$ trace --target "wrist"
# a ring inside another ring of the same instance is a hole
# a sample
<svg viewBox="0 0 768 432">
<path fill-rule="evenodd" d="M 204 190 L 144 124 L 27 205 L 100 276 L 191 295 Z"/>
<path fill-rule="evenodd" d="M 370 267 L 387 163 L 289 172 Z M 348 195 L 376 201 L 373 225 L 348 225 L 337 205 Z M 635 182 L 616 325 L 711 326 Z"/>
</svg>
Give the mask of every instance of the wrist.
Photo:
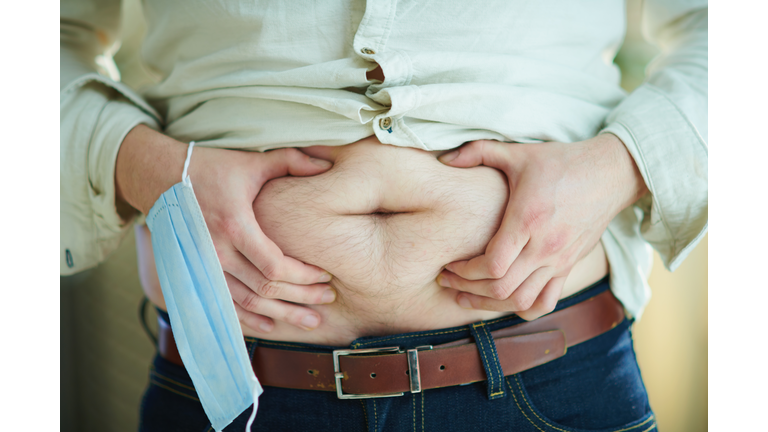
<svg viewBox="0 0 768 432">
<path fill-rule="evenodd" d="M 145 125 L 141 124 L 131 130 L 126 136 L 118 152 L 115 171 L 116 206 L 122 217 L 128 206 L 146 214 L 161 194 L 180 181 L 186 156 L 186 145 L 152 129 Z"/>
<path fill-rule="evenodd" d="M 610 173 L 607 178 L 612 183 L 618 198 L 619 207 L 618 212 L 633 204 L 644 195 L 648 193 L 648 189 L 638 167 L 633 158 L 622 141 L 615 135 L 608 133 L 604 133 L 589 141 L 594 141 L 594 146 L 600 158 L 607 163 L 607 168 Z"/>
</svg>

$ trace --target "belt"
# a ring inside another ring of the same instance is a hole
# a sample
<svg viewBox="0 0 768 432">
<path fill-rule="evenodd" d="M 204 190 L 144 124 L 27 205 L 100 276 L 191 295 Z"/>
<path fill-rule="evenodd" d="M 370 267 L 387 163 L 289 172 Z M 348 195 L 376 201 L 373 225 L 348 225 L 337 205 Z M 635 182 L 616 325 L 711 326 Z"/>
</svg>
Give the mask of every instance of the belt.
<svg viewBox="0 0 768 432">
<path fill-rule="evenodd" d="M 253 368 L 262 385 L 292 389 L 334 391 L 342 399 L 396 396 L 409 392 L 416 393 L 423 390 L 472 383 L 487 379 L 479 352 L 474 342 L 468 338 L 441 345 L 402 350 L 398 347 L 359 349 L 341 349 L 328 353 L 316 353 L 256 346 L 252 362 Z M 568 348 L 604 333 L 618 325 L 624 318 L 623 306 L 608 290 L 585 301 L 534 320 L 491 332 L 495 342 L 501 367 L 505 376 L 515 374 L 564 356 Z M 160 318 L 158 347 L 161 357 L 183 367 L 169 324 Z"/>
</svg>

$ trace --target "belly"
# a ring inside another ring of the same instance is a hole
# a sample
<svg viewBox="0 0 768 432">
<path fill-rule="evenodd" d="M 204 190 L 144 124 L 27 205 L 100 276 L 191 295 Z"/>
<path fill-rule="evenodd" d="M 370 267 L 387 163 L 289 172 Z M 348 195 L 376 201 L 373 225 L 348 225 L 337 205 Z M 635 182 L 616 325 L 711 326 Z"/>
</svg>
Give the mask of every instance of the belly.
<svg viewBox="0 0 768 432">
<path fill-rule="evenodd" d="M 448 263 L 480 255 L 500 225 L 509 193 L 506 178 L 497 170 L 486 167 L 463 169 L 447 167 L 436 160 L 437 154 L 414 149 L 383 145 L 373 137 L 346 146 L 307 148 L 306 153 L 334 161 L 333 169 L 315 177 L 283 177 L 268 182 L 255 200 L 253 208 L 262 229 L 287 255 L 330 271 L 334 276 L 331 285 L 337 290 L 337 301 L 328 305 L 309 305 L 322 316 L 322 324 L 314 331 L 306 331 L 275 320 L 275 328 L 267 335 L 243 326 L 243 334 L 266 339 L 344 346 L 359 337 L 384 335 L 457 326 L 501 316 L 505 313 L 461 309 L 455 301 L 457 291 L 436 285 L 435 278 Z M 561 298 L 573 294 L 597 281 L 608 273 L 608 262 L 599 242 L 594 250 L 575 265 L 566 281 Z M 151 301 L 163 309 L 165 305 L 155 269 L 148 229 L 144 227 L 136 231 L 140 273 L 144 290 Z"/>
<path fill-rule="evenodd" d="M 312 307 L 322 315 L 321 327 L 309 332 L 279 322 L 267 338 L 344 346 L 358 337 L 393 334 L 461 325 L 504 315 L 496 312 L 464 310 L 455 303 L 456 291 L 438 286 L 434 280 L 447 263 L 480 255 L 500 225 L 508 197 L 507 180 L 499 171 L 486 167 L 460 169 L 448 167 L 437 161 L 436 154 L 419 150 L 382 145 L 373 137 L 347 146 L 305 150 L 334 161 L 333 169 L 317 176 L 304 178 L 286 177 L 269 181 L 254 203 L 254 212 L 265 234 L 279 246 L 285 254 L 327 270 L 335 276 L 331 284 L 337 291 L 337 300 L 334 304 Z M 572 292 L 593 282 L 578 281 L 569 288 Z M 596 281 L 608 270 L 604 267 L 601 274 L 591 277 Z"/>
</svg>

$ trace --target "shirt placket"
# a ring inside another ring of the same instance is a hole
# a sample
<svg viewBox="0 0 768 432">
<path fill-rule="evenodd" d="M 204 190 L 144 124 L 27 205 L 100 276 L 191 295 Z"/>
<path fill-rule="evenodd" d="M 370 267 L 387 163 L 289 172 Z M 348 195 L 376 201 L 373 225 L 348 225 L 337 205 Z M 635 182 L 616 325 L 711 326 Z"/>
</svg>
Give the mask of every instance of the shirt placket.
<svg viewBox="0 0 768 432">
<path fill-rule="evenodd" d="M 396 17 L 397 0 L 391 1 L 368 1 L 362 21 L 355 34 L 353 45 L 356 54 L 366 61 L 377 64 L 381 67 L 386 80 L 379 85 L 371 86 L 367 94 L 378 103 L 389 108 L 377 114 L 371 121 L 373 132 L 382 143 L 402 146 L 425 147 L 405 124 L 403 117 L 404 110 L 400 109 L 412 105 L 406 100 L 411 99 L 402 87 L 407 86 L 411 78 L 411 65 L 406 54 L 395 49 L 388 45 L 389 39 Z M 392 96 L 386 89 L 398 88 L 397 96 Z"/>
</svg>

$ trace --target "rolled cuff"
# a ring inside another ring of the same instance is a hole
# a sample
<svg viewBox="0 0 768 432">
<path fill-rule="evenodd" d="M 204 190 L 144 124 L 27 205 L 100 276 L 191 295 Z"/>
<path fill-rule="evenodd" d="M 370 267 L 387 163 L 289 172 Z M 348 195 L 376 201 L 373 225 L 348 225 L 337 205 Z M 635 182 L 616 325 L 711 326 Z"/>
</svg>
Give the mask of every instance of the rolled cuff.
<svg viewBox="0 0 768 432">
<path fill-rule="evenodd" d="M 156 129 L 160 128 L 157 120 L 113 88 L 98 82 L 91 81 L 66 94 L 61 100 L 61 152 L 60 193 L 61 197 L 60 216 L 60 274 L 65 275 L 73 274 L 97 265 L 116 249 L 131 225 L 131 221 L 123 221 L 118 214 L 115 205 L 115 189 L 114 178 L 117 155 L 124 138 L 137 124 L 144 124 Z"/>
<path fill-rule="evenodd" d="M 689 120 L 673 102 L 651 84 L 647 83 L 637 89 L 618 106 L 607 119 L 607 125 L 600 133 L 612 133 L 622 140 L 637 165 L 650 193 L 635 204 L 644 212 L 641 227 L 642 237 L 658 252 L 666 267 L 671 271 L 677 268 L 708 230 L 708 149 L 704 140 Z"/>
</svg>

